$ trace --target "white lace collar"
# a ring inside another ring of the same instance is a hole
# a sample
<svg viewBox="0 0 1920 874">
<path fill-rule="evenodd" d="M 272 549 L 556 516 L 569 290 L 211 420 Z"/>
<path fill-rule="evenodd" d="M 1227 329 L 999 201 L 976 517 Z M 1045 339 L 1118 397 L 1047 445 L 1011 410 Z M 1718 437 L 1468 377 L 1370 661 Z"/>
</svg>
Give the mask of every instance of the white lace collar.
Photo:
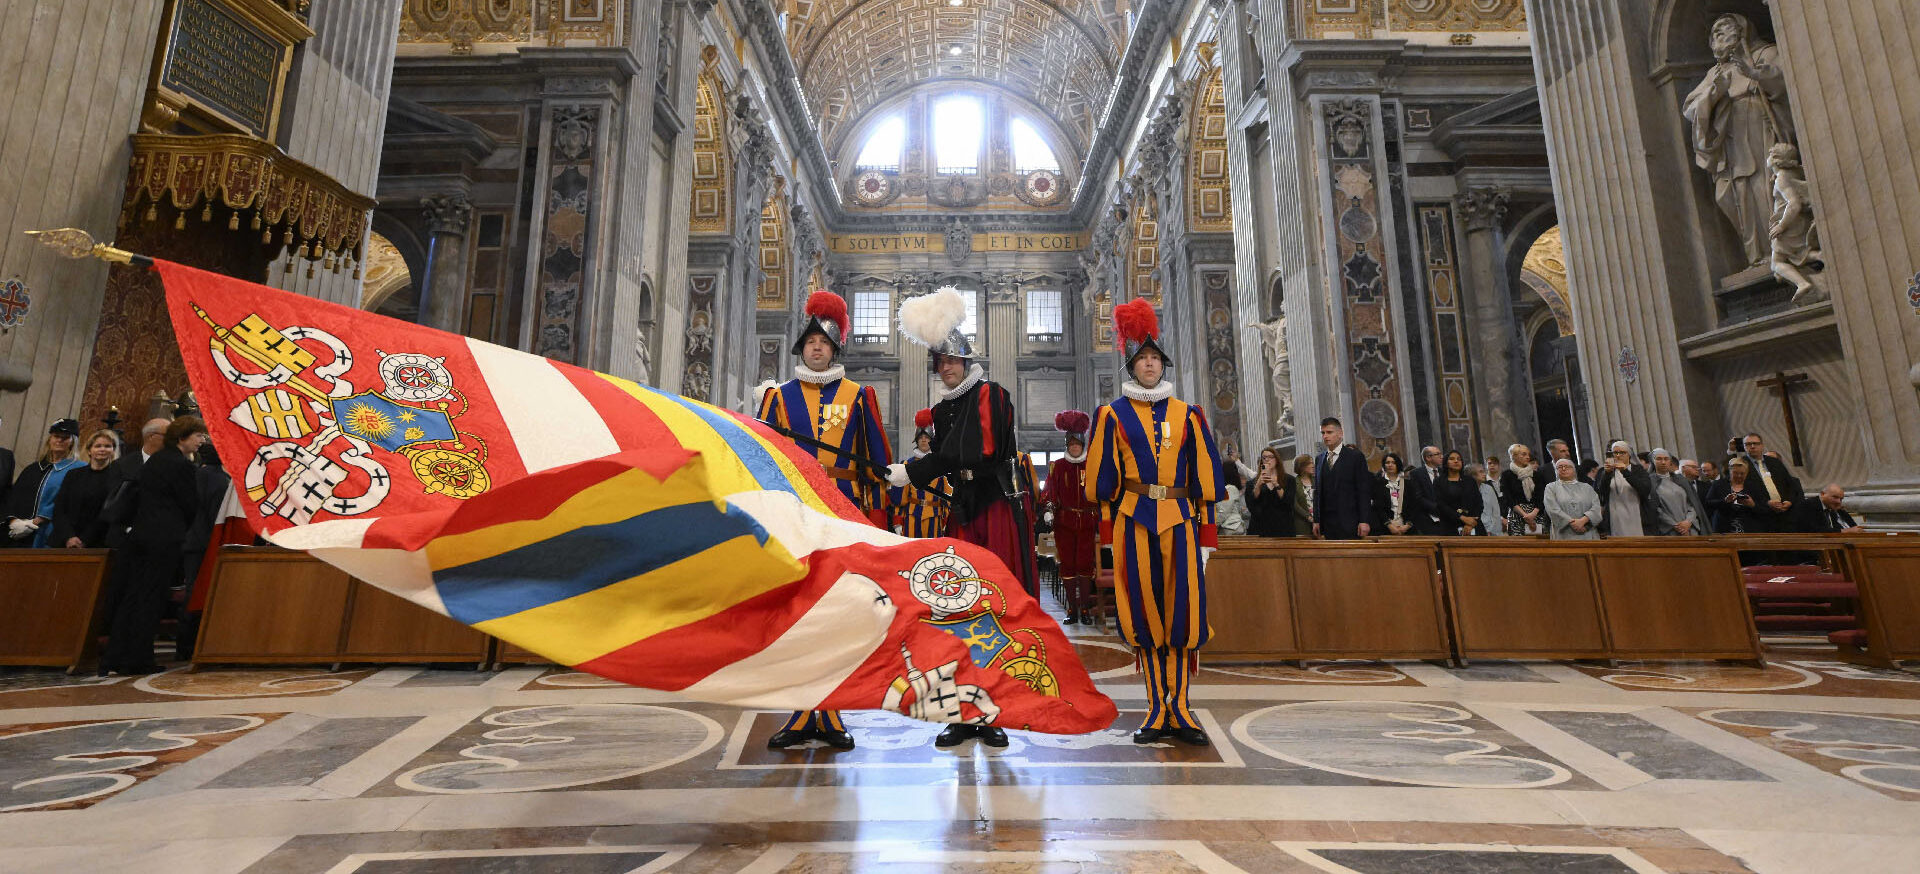
<svg viewBox="0 0 1920 874">
<path fill-rule="evenodd" d="M 1077 456 L 1069 455 L 1064 455 L 1065 459 L 1071 463 L 1076 464 L 1082 463 L 1086 460 L 1087 456 L 1084 451 L 1081 455 Z"/>
<path fill-rule="evenodd" d="M 1122 393 L 1130 399 L 1147 403 L 1156 403 L 1167 399 L 1172 396 L 1174 388 L 1171 382 L 1163 379 L 1152 388 L 1146 388 L 1141 386 L 1131 378 L 1122 383 Z"/>
<path fill-rule="evenodd" d="M 845 369 L 843 365 L 837 363 L 823 371 L 814 371 L 802 363 L 795 365 L 794 370 L 795 377 L 802 382 L 818 385 L 824 385 L 843 378 L 845 374 Z"/>
<path fill-rule="evenodd" d="M 978 363 L 971 363 L 965 379 L 955 387 L 943 390 L 940 398 L 942 402 L 962 396 L 971 389 L 984 378 L 984 371 Z"/>
</svg>

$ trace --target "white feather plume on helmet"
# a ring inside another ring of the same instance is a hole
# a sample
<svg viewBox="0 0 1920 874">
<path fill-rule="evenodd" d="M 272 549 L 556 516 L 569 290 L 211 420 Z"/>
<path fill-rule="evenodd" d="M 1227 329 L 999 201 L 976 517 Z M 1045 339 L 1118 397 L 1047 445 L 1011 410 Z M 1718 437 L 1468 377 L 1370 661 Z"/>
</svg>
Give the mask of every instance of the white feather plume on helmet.
<svg viewBox="0 0 1920 874">
<path fill-rule="evenodd" d="M 931 354 L 970 359 L 975 358 L 975 352 L 966 337 L 957 330 L 966 318 L 966 303 L 964 297 L 956 290 L 949 288 L 904 300 L 899 309 L 900 331 L 910 340 L 929 349 Z"/>
</svg>

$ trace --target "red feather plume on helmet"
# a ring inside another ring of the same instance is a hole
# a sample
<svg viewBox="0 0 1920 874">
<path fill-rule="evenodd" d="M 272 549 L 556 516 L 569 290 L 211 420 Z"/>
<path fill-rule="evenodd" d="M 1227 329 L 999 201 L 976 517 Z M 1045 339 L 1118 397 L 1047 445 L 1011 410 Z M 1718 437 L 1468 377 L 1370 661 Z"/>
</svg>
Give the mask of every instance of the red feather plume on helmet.
<svg viewBox="0 0 1920 874">
<path fill-rule="evenodd" d="M 842 337 L 846 336 L 848 326 L 847 305 L 844 298 L 830 291 L 816 290 L 808 297 L 804 309 L 806 315 L 834 323 Z"/>
<path fill-rule="evenodd" d="M 1087 413 L 1077 410 L 1068 410 L 1057 413 L 1054 422 L 1056 430 L 1070 434 L 1084 434 L 1090 426 L 1090 418 Z"/>
<path fill-rule="evenodd" d="M 1114 307 L 1113 316 L 1116 333 L 1125 343 L 1137 344 L 1150 339 L 1157 341 L 1160 332 L 1156 313 L 1151 305 L 1144 299 L 1138 298 Z"/>
<path fill-rule="evenodd" d="M 914 419 L 916 427 L 922 429 L 930 428 L 933 424 L 933 414 L 931 408 L 923 409 L 917 412 Z"/>
</svg>

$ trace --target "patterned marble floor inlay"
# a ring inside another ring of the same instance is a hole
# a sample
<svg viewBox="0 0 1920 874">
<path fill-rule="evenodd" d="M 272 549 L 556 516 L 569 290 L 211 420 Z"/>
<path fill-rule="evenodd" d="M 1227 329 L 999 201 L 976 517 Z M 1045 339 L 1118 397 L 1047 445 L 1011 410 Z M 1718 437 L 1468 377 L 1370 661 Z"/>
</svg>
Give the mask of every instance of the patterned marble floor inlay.
<svg viewBox="0 0 1920 874">
<path fill-rule="evenodd" d="M 1340 774 L 1395 783 L 1439 787 L 1524 789 L 1564 784 L 1574 777 L 1569 769 L 1537 752 L 1526 756 L 1500 742 L 1490 726 L 1466 709 L 1435 704 L 1383 701 L 1325 701 L 1277 705 L 1245 715 L 1233 725 L 1233 735 L 1243 743 L 1274 758 Z"/>
<path fill-rule="evenodd" d="M 1809 639 L 1769 651 L 1767 668 L 1708 662 L 1637 662 L 1618 666 L 1490 660 L 1456 668 L 1429 662 L 1319 661 L 1291 664 L 1202 664 L 1191 694 L 1212 746 L 1130 742 L 1145 702 L 1129 651 L 1107 630 L 1072 627 L 1074 646 L 1121 713 L 1111 729 L 1068 738 L 1012 731 L 1008 748 L 932 746 L 939 728 L 881 712 L 846 712 L 856 750 L 764 748 L 786 713 L 703 704 L 549 665 L 480 672 L 445 666 L 208 669 L 104 680 L 42 670 L 0 671 L 0 817 L 0 870 L 13 874 L 125 870 L 211 874 L 518 872 L 773 874 L 777 872 L 1201 872 L 1205 874 L 1623 874 L 1912 874 L 1920 845 L 1920 673 L 1847 665 Z"/>
<path fill-rule="evenodd" d="M 225 772 L 202 787 L 209 789 L 305 786 L 331 773 L 419 720 L 416 716 L 327 719 L 301 732 L 285 743 Z"/>
<path fill-rule="evenodd" d="M 1656 779 L 1681 779 L 1772 782 L 1771 778 L 1630 713 L 1576 711 L 1532 710 L 1532 715 Z"/>
<path fill-rule="evenodd" d="M 1661 874 L 1660 870 L 1623 851 L 1525 847 L 1506 848 L 1428 847 L 1389 848 L 1365 847 L 1330 848 L 1297 849 L 1300 857 L 1321 870 L 1346 874 Z"/>
<path fill-rule="evenodd" d="M 183 716 L 118 720 L 46 727 L 24 726 L 24 730 L 0 736 L 0 812 L 37 809 L 95 801 L 204 752 L 240 733 L 263 725 L 267 720 L 256 716 Z"/>
<path fill-rule="evenodd" d="M 1702 712 L 1700 718 L 1749 733 L 1766 732 L 1766 740 L 1776 748 L 1874 788 L 1900 797 L 1920 799 L 1920 720 L 1849 713 L 1802 711 L 1729 709 Z"/>
<path fill-rule="evenodd" d="M 416 793 L 479 794 L 549 790 L 588 785 L 646 773 L 689 759 L 719 743 L 723 730 L 710 719 L 682 710 L 639 704 L 560 704 L 508 709 L 491 713 L 480 720 L 478 738 L 461 731 L 443 745 L 434 761 L 411 768 L 395 778 L 396 786 Z"/>
</svg>

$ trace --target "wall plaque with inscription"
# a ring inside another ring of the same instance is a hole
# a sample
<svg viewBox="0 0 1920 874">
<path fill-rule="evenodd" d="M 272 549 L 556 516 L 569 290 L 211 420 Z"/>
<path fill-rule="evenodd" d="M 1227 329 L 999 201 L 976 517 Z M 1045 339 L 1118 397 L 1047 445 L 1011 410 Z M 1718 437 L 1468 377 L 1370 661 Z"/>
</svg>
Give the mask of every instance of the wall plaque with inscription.
<svg viewBox="0 0 1920 874">
<path fill-rule="evenodd" d="M 174 0 L 170 5 L 152 96 L 154 103 L 168 111 L 150 119 L 149 128 L 172 133 L 153 121 L 172 119 L 204 133 L 237 132 L 269 141 L 274 136 L 293 46 L 312 35 L 303 23 L 271 2 L 256 0 Z"/>
</svg>

